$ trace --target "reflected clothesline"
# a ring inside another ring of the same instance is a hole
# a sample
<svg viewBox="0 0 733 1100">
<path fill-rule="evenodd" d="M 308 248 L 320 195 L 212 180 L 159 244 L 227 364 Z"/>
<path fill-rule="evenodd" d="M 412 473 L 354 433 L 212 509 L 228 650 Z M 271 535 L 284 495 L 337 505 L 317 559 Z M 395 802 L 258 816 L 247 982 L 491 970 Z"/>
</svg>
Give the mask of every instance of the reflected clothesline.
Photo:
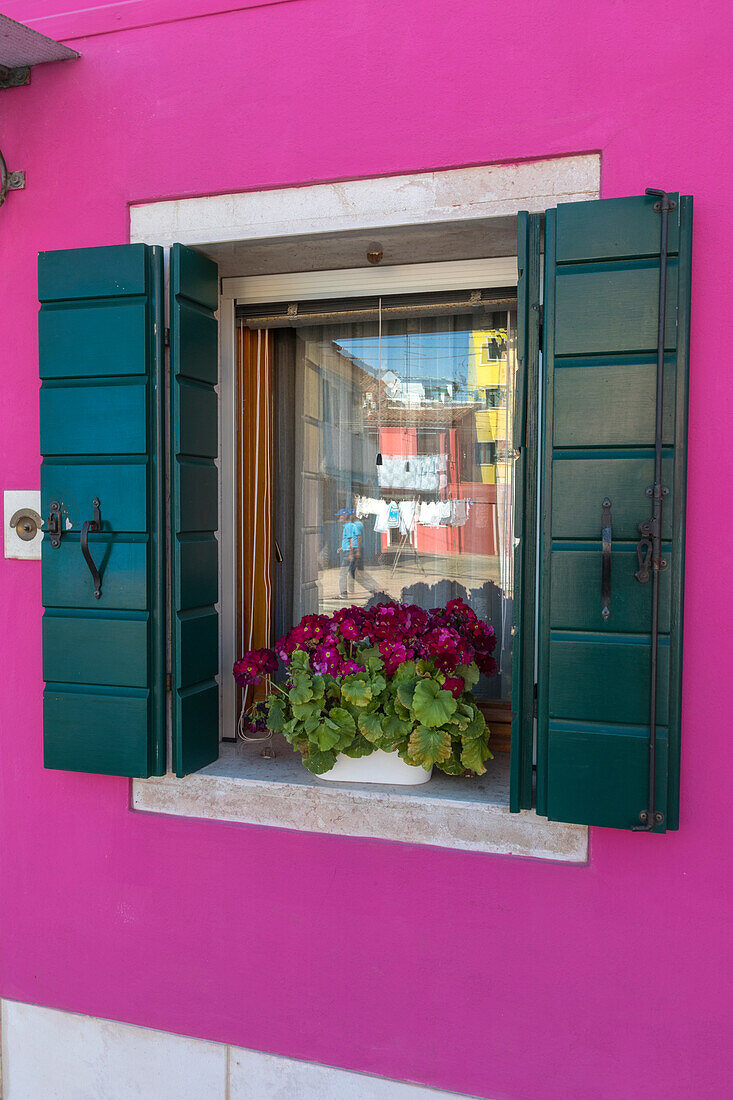
<svg viewBox="0 0 733 1100">
<path fill-rule="evenodd" d="M 471 498 L 463 499 L 435 499 L 429 500 L 403 499 L 398 500 L 355 496 L 354 510 L 357 518 L 364 518 L 371 515 L 375 515 L 374 532 L 385 533 L 389 530 L 399 528 L 402 533 L 410 531 L 417 526 L 434 528 L 442 526 L 461 527 L 467 523 L 473 502 Z"/>
</svg>

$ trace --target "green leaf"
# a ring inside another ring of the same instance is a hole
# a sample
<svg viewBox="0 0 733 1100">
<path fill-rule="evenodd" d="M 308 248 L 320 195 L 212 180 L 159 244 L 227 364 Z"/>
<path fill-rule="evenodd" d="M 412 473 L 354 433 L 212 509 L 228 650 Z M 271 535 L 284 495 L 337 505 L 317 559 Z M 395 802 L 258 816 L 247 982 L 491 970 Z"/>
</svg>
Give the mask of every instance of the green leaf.
<svg viewBox="0 0 733 1100">
<path fill-rule="evenodd" d="M 356 733 L 356 724 L 354 718 L 350 712 L 344 708 L 336 707 L 330 710 L 328 717 L 339 729 L 342 733 L 348 733 L 352 735 Z"/>
<path fill-rule="evenodd" d="M 488 744 L 484 738 L 474 738 L 464 742 L 461 754 L 461 761 L 466 769 L 470 770 L 480 775 L 484 774 L 486 770 L 484 765 L 484 761 L 489 758 L 493 758 L 488 748 Z"/>
<path fill-rule="evenodd" d="M 307 671 L 310 667 L 308 655 L 304 650 L 295 650 L 291 655 L 288 663 L 288 667 L 292 676 L 295 671 Z"/>
<path fill-rule="evenodd" d="M 372 675 L 382 672 L 384 667 L 384 663 L 377 648 L 376 653 L 371 654 L 365 658 L 365 654 L 361 653 L 361 663 L 365 663 L 368 670 Z"/>
<path fill-rule="evenodd" d="M 453 775 L 463 775 L 466 770 L 465 766 L 461 763 L 460 759 L 456 758 L 455 754 L 451 752 L 451 756 L 447 760 L 439 762 L 436 766 L 446 774 Z"/>
<path fill-rule="evenodd" d="M 338 726 L 334 723 L 327 720 L 319 725 L 315 731 L 314 739 L 320 750 L 325 751 L 332 749 L 337 745 L 341 737 L 341 732 Z"/>
<path fill-rule="evenodd" d="M 375 743 L 379 741 L 383 736 L 382 717 L 377 713 L 365 713 L 360 716 L 359 721 L 359 729 L 363 736 L 370 742 Z"/>
<path fill-rule="evenodd" d="M 275 695 L 270 695 L 268 702 L 268 708 L 267 725 L 269 730 L 273 732 L 281 732 L 285 724 L 285 715 L 283 703 L 279 697 Z"/>
<path fill-rule="evenodd" d="M 461 735 L 462 739 L 468 740 L 480 737 L 485 735 L 488 739 L 488 730 L 484 716 L 478 707 L 474 707 L 474 714 L 470 723 L 462 730 Z"/>
<path fill-rule="evenodd" d="M 376 747 L 367 740 L 361 734 L 357 733 L 349 746 L 340 750 L 346 755 L 351 758 L 359 758 L 370 754 L 374 752 Z"/>
<path fill-rule="evenodd" d="M 309 716 L 304 722 L 300 722 L 299 728 L 301 733 L 305 734 L 311 742 L 316 743 L 316 736 L 321 724 L 321 715 L 317 713 Z"/>
<path fill-rule="evenodd" d="M 398 754 L 401 759 L 408 763 L 413 763 L 410 757 L 409 752 L 409 742 L 403 742 L 397 749 Z"/>
<path fill-rule="evenodd" d="M 463 703 L 459 702 L 455 712 L 450 720 L 450 724 L 455 727 L 460 731 L 466 730 L 474 716 L 472 708 Z"/>
<path fill-rule="evenodd" d="M 308 677 L 300 676 L 295 681 L 288 693 L 289 700 L 293 705 L 303 704 L 309 701 L 313 698 L 313 692 Z"/>
<path fill-rule="evenodd" d="M 390 735 L 383 735 L 375 744 L 375 748 L 379 748 L 385 752 L 395 752 L 402 746 L 408 745 L 408 740 L 403 737 L 396 738 Z"/>
<path fill-rule="evenodd" d="M 355 738 L 359 736 L 358 732 L 346 730 L 339 730 L 339 739 L 334 747 L 334 751 L 343 752 L 351 746 Z"/>
<path fill-rule="evenodd" d="M 372 691 L 370 685 L 366 681 L 353 677 L 347 677 L 342 684 L 342 695 L 345 700 L 359 707 L 366 707 L 372 698 Z"/>
<path fill-rule="evenodd" d="M 409 759 L 411 763 L 419 764 L 426 768 L 450 757 L 452 749 L 450 732 L 423 725 L 419 725 L 412 733 L 409 740 Z"/>
<path fill-rule="evenodd" d="M 395 683 L 403 683 L 409 681 L 414 681 L 416 678 L 416 671 L 417 667 L 415 661 L 407 661 L 399 665 L 392 678 Z"/>
<path fill-rule="evenodd" d="M 340 700 L 341 696 L 341 690 L 340 683 L 331 676 L 325 676 L 324 678 L 326 686 L 325 689 L 326 696 L 330 699 Z"/>
<path fill-rule="evenodd" d="M 384 676 L 378 674 L 373 677 L 370 684 L 373 699 L 381 694 L 387 688 L 387 682 Z"/>
<path fill-rule="evenodd" d="M 457 707 L 457 702 L 451 693 L 442 689 L 434 680 L 424 679 L 419 682 L 415 689 L 412 707 L 418 720 L 426 726 L 437 727 L 445 724 L 455 712 Z"/>
<path fill-rule="evenodd" d="M 456 674 L 464 680 L 466 689 L 469 689 L 477 683 L 480 677 L 480 673 L 475 661 L 468 665 L 459 665 L 456 669 Z"/>
<path fill-rule="evenodd" d="M 411 723 L 403 720 L 396 716 L 389 716 L 382 721 L 382 726 L 384 738 L 388 738 L 392 740 L 395 746 L 399 742 L 409 739 L 412 729 Z"/>
<path fill-rule="evenodd" d="M 399 718 L 405 721 L 409 722 L 413 721 L 409 707 L 405 706 L 397 697 L 393 703 L 395 715 Z"/>
<path fill-rule="evenodd" d="M 336 761 L 336 753 L 332 751 L 327 751 L 311 750 L 308 754 L 303 756 L 302 761 L 305 767 L 314 774 L 322 774 L 332 768 Z"/>
<path fill-rule="evenodd" d="M 412 709 L 414 696 L 417 684 L 415 680 L 411 680 L 400 683 L 397 692 L 397 698 L 404 708 L 409 711 L 411 707 Z"/>
<path fill-rule="evenodd" d="M 293 703 L 292 708 L 293 716 L 300 721 L 306 721 L 321 714 L 321 704 L 315 700 L 311 700 L 302 704 Z"/>
</svg>

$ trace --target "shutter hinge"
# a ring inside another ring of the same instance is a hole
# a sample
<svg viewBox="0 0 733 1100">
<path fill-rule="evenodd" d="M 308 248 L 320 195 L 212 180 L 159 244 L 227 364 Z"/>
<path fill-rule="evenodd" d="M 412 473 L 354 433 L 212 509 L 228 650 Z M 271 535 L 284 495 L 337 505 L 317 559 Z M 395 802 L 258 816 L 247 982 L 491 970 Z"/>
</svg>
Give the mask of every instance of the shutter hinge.
<svg viewBox="0 0 733 1100">
<path fill-rule="evenodd" d="M 172 675 L 170 672 L 165 675 L 165 689 L 166 693 L 172 693 Z"/>
<path fill-rule="evenodd" d="M 170 328 L 165 326 L 164 333 L 164 347 L 170 347 Z"/>
</svg>

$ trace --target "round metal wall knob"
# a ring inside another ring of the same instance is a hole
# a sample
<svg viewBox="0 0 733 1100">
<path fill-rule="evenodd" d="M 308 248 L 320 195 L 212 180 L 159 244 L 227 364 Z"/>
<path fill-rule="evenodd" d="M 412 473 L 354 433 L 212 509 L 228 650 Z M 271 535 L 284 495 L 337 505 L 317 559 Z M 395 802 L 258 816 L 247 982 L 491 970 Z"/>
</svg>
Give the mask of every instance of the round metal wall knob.
<svg viewBox="0 0 733 1100">
<path fill-rule="evenodd" d="M 36 536 L 43 523 L 41 516 L 34 509 L 26 508 L 15 512 L 10 521 L 10 527 L 14 528 L 18 537 L 24 541 L 32 541 Z"/>
</svg>

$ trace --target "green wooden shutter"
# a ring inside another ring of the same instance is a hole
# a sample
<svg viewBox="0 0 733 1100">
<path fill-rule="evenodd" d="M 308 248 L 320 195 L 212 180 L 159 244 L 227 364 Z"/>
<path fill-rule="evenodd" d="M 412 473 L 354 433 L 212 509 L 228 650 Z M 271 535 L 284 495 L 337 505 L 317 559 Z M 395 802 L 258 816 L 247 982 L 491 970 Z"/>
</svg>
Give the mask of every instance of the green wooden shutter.
<svg viewBox="0 0 733 1100">
<path fill-rule="evenodd" d="M 517 453 L 514 474 L 514 534 L 515 538 L 513 604 L 512 701 L 510 808 L 514 812 L 531 807 L 534 727 L 535 613 L 537 516 L 537 427 L 540 295 L 540 248 L 541 216 L 520 212 L 518 218 L 517 371 L 513 434 L 513 445 Z"/>
<path fill-rule="evenodd" d="M 545 236 L 544 381 L 538 707 L 537 810 L 552 819 L 624 828 L 638 827 L 648 801 L 651 586 L 635 580 L 640 523 L 651 518 L 651 502 L 646 490 L 653 485 L 660 234 L 660 217 L 654 196 L 563 205 L 547 213 Z M 670 215 L 665 360 L 663 483 L 669 490 L 663 505 L 662 552 L 669 566 L 660 573 L 659 660 L 655 785 L 657 809 L 664 815 L 657 831 L 678 827 L 682 612 L 692 199 L 672 195 L 677 205 Z M 601 535 L 603 499 L 610 498 L 613 531 L 610 618 L 601 615 Z"/>
<path fill-rule="evenodd" d="M 173 763 L 177 776 L 187 775 L 219 757 L 219 688 L 215 678 L 219 670 L 218 574 L 218 472 L 216 462 L 218 451 L 218 326 L 215 314 L 218 307 L 218 271 L 216 263 L 178 243 L 171 250 L 170 276 L 171 414 L 171 621 Z"/>
<path fill-rule="evenodd" d="M 163 357 L 161 250 L 142 245 L 46 252 L 39 256 L 39 313 L 41 481 L 42 507 L 46 521 L 54 504 L 61 510 L 61 540 L 55 549 L 47 532 L 42 543 L 44 718 L 44 763 L 48 768 L 142 777 L 165 772 L 165 652 L 161 442 L 162 426 L 160 387 Z M 101 595 L 95 599 L 91 570 L 82 556 L 80 538 L 84 522 L 93 519 L 93 500 L 99 500 L 101 531 L 88 537 L 90 553 L 101 574 Z"/>
</svg>

